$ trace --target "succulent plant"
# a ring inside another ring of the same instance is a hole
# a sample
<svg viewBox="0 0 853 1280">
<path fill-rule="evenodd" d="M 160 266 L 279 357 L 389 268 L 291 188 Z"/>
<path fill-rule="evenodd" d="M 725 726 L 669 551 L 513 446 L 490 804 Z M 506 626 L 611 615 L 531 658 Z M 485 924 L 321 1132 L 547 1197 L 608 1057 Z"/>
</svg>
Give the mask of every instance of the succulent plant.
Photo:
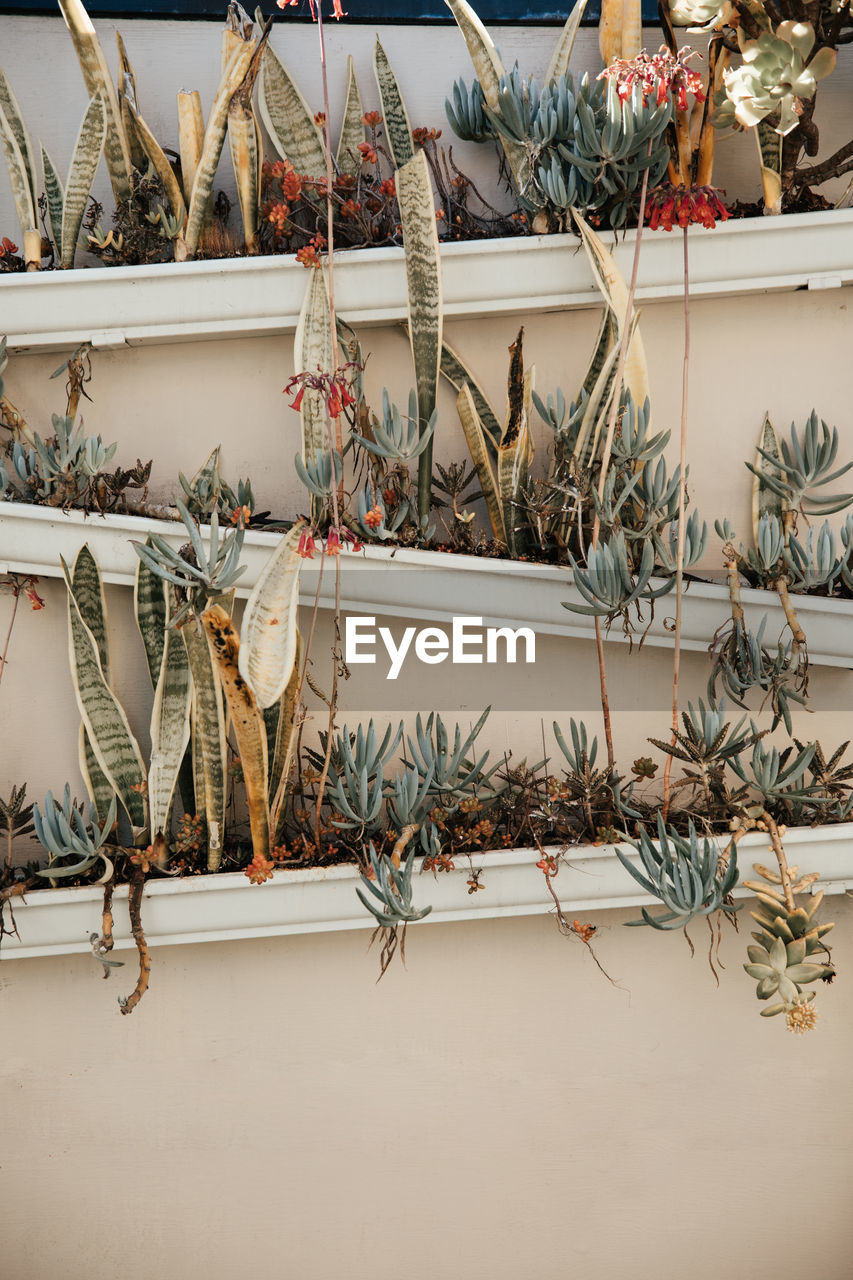
<svg viewBox="0 0 853 1280">
<path fill-rule="evenodd" d="M 723 859 L 715 842 L 705 837 L 700 841 L 693 823 L 689 822 L 687 838 L 665 825 L 662 815 L 657 814 L 657 846 L 645 831 L 640 833 L 638 840 L 630 842 L 639 855 L 645 874 L 637 868 L 623 851 L 616 849 L 620 862 L 636 881 L 649 893 L 660 900 L 668 910 L 654 917 L 646 908 L 641 908 L 642 920 L 626 922 L 631 925 L 646 924 L 661 930 L 683 928 L 696 916 L 707 916 L 722 908 L 738 879 L 736 844 L 732 841 Z"/>
<path fill-rule="evenodd" d="M 358 887 L 355 894 L 381 927 L 392 928 L 421 920 L 431 912 L 431 906 L 419 909 L 413 906 L 412 882 L 413 864 L 415 852 L 414 847 L 398 869 L 388 856 L 379 856 L 371 842 L 370 849 L 370 866 L 373 873 L 373 880 L 363 873 L 361 878 L 363 886 L 372 897 L 367 897 Z"/>
<path fill-rule="evenodd" d="M 805 906 L 797 906 L 794 894 L 810 888 L 817 878 L 815 873 L 803 877 L 791 886 L 787 897 L 780 891 L 781 875 L 757 864 L 754 868 L 762 880 L 743 882 L 756 893 L 760 909 L 749 913 L 760 929 L 752 933 L 755 944 L 748 947 L 749 963 L 743 966 L 748 975 L 757 981 L 756 996 L 763 1001 L 777 995 L 780 1001 L 760 1011 L 762 1017 L 771 1017 L 785 1012 L 788 1027 L 799 1034 L 814 1025 L 815 1013 L 808 1008 L 815 992 L 803 992 L 802 988 L 820 979 L 830 979 L 835 971 L 830 963 L 818 963 L 811 958 L 820 953 L 827 960 L 830 952 L 821 939 L 835 926 L 831 923 L 817 924 L 816 916 L 824 896 L 822 891 L 812 895 Z M 799 868 L 791 867 L 790 876 L 795 877 Z"/>
<path fill-rule="evenodd" d="M 586 570 L 582 569 L 570 554 L 569 558 L 574 574 L 574 583 L 586 603 L 582 605 L 564 601 L 563 607 L 580 614 L 613 618 L 623 613 L 635 602 L 651 601 L 671 591 L 676 583 L 672 577 L 657 588 L 650 586 L 655 566 L 654 546 L 650 539 L 644 540 L 639 564 L 635 566 L 628 548 L 624 531 L 618 528 L 597 546 L 588 548 Z"/>
<path fill-rule="evenodd" d="M 799 103 L 814 96 L 817 82 L 832 72 L 836 62 L 836 51 L 824 46 L 809 60 L 815 41 L 815 31 L 810 23 L 789 20 L 779 23 L 775 31 L 765 30 L 755 39 L 750 39 L 741 25 L 736 29 L 743 62 L 742 66 L 723 71 L 724 89 L 721 94 L 715 123 L 721 128 L 736 123 L 744 127 L 751 127 L 770 117 L 780 134 L 785 135 L 797 126 L 801 113 Z"/>
<path fill-rule="evenodd" d="M 834 427 L 831 431 L 824 421 L 819 419 L 813 409 L 806 423 L 801 436 L 792 422 L 789 441 L 779 440 L 780 456 L 774 456 L 759 446 L 758 453 L 770 466 L 759 471 L 757 466 L 747 462 L 747 468 L 769 489 L 784 501 L 792 509 L 799 508 L 805 515 L 829 515 L 850 505 L 853 500 L 853 494 L 820 495 L 815 492 L 841 477 L 853 467 L 853 461 L 833 470 L 839 447 L 839 433 Z"/>
<path fill-rule="evenodd" d="M 294 459 L 294 465 L 300 480 L 313 496 L 322 499 L 330 498 L 333 490 L 343 476 L 343 463 L 339 453 L 334 452 L 334 479 L 332 473 L 332 456 L 327 452 L 319 452 L 314 459 L 303 460 L 301 455 L 297 454 Z"/>
<path fill-rule="evenodd" d="M 115 825 L 116 817 L 116 797 L 114 796 L 104 821 L 100 827 L 95 806 L 90 805 L 90 825 L 86 823 L 81 809 L 72 802 L 70 787 L 66 783 L 62 803 L 57 802 L 50 791 L 46 794 L 43 811 L 37 803 L 33 806 L 32 816 L 36 836 L 50 856 L 48 868 L 39 869 L 38 874 L 52 880 L 85 874 L 101 858 L 109 871 L 112 865 L 104 850 L 104 846 Z M 68 858 L 76 858 L 74 862 L 57 865 L 57 861 Z"/>
<path fill-rule="evenodd" d="M 161 535 L 151 534 L 147 545 L 132 541 L 131 545 L 145 565 L 160 578 L 182 589 L 187 597 L 170 621 L 172 626 L 178 625 L 191 610 L 200 616 L 209 601 L 229 590 L 247 568 L 239 564 L 244 536 L 242 523 L 227 531 L 224 537 L 220 538 L 218 512 L 214 508 L 210 520 L 209 549 L 205 549 L 197 522 L 181 501 L 177 499 L 176 506 L 190 538 L 189 544 L 176 551 Z"/>
<path fill-rule="evenodd" d="M 417 393 L 412 389 L 409 398 L 409 411 L 405 426 L 396 405 L 391 403 L 386 389 L 382 391 L 382 421 L 374 420 L 372 424 L 372 441 L 354 432 L 352 437 L 363 447 L 376 456 L 389 460 L 407 463 L 417 458 L 431 442 L 437 421 L 437 409 L 433 411 L 423 431 L 419 430 L 417 407 Z"/>
</svg>

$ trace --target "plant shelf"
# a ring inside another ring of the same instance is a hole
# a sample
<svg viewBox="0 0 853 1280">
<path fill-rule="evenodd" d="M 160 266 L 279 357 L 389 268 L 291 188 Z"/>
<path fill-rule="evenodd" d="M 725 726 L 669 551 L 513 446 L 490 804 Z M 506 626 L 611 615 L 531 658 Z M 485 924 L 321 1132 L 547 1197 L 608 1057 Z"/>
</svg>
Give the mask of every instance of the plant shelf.
<svg viewBox="0 0 853 1280">
<path fill-rule="evenodd" d="M 447 553 L 368 546 L 363 553 L 346 553 L 342 558 L 342 605 L 344 612 L 415 619 L 448 625 L 454 617 L 482 617 L 484 626 L 530 627 L 537 634 L 589 639 L 593 633 L 593 619 L 563 609 L 563 601 L 582 602 L 567 570 L 552 566 Z M 49 578 L 61 577 L 60 556 L 70 564 L 81 546 L 89 543 L 107 583 L 131 586 L 138 560 L 129 540 L 143 541 L 149 532 L 156 532 L 177 547 L 187 540 L 181 523 L 123 515 L 87 516 L 80 512 L 0 501 L 0 572 L 21 572 Z M 798 595 L 794 601 L 809 642 L 810 662 L 838 668 L 853 668 L 851 637 L 853 601 Z M 729 615 L 728 589 L 722 584 L 697 580 L 690 583 L 684 599 L 682 646 L 691 651 L 706 652 L 711 638 Z M 749 625 L 755 629 L 766 613 L 769 637 L 782 633 L 786 619 L 775 593 L 743 588 L 742 600 Z M 280 534 L 249 530 L 245 536 L 243 562 L 248 566 L 238 585 L 238 595 L 247 596 Z M 669 648 L 673 643 L 670 597 L 658 600 L 654 618 L 636 626 L 637 635 L 648 622 L 645 645 Z M 311 605 L 317 591 L 320 557 L 304 561 L 300 581 L 300 602 Z M 319 597 L 322 608 L 334 606 L 334 570 L 327 560 Z M 626 642 L 620 626 L 614 625 L 606 636 L 613 642 Z"/>
<path fill-rule="evenodd" d="M 151 879 L 146 886 L 142 910 L 143 925 L 149 945 L 158 946 L 373 928 L 374 922 L 354 894 L 360 877 L 352 865 L 277 872 L 269 883 L 254 887 L 241 872 L 173 880 Z M 536 863 L 542 856 L 537 849 L 518 849 L 474 855 L 456 858 L 456 870 L 438 877 L 416 872 L 413 883 L 415 905 L 434 907 L 424 923 L 442 923 L 551 913 L 554 905 Z M 20 937 L 4 938 L 0 960 L 89 952 L 91 935 L 100 931 L 103 893 L 98 887 L 36 890 L 13 906 Z M 617 908 L 660 905 L 643 893 L 620 863 L 612 846 L 580 846 L 566 851 L 564 864 L 553 883 L 564 912 L 582 915 Z M 790 858 L 805 870 L 820 872 L 819 888 L 832 895 L 853 889 L 853 823 L 807 829 L 789 829 L 785 841 Z M 115 950 L 133 948 L 126 911 L 127 885 L 114 890 Z M 738 859 L 744 870 L 765 856 L 767 835 L 752 833 L 740 841 Z M 465 886 L 472 869 L 482 871 L 482 890 L 469 895 Z M 738 888 L 734 897 L 750 898 L 750 891 Z"/>
<path fill-rule="evenodd" d="M 290 255 L 130 267 L 96 268 L 0 276 L 0 313 L 11 351 L 68 349 L 87 339 L 95 348 L 293 333 L 305 292 L 305 269 Z M 836 288 L 853 282 L 853 209 L 768 218 L 733 219 L 708 232 L 701 228 L 690 230 L 691 294 L 694 298 L 728 296 L 784 290 Z M 449 320 L 599 306 L 600 296 L 576 236 L 563 234 L 445 244 L 441 250 L 445 315 Z M 389 325 L 408 318 L 403 249 L 393 247 L 339 252 L 334 259 L 338 313 L 354 325 Z M 681 237 L 662 231 L 644 233 L 637 298 L 645 303 L 681 298 L 683 289 Z M 621 236 L 613 249 L 622 273 L 629 276 L 636 232 Z"/>
</svg>

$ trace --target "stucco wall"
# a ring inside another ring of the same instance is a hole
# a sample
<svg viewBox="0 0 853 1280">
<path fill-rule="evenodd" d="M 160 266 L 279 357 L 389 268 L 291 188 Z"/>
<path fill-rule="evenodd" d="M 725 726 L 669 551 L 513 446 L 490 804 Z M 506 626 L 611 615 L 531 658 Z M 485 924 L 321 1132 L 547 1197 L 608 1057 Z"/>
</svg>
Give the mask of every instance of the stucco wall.
<svg viewBox="0 0 853 1280">
<path fill-rule="evenodd" d="M 633 913 L 599 914 L 598 952 L 617 988 L 547 918 L 416 927 L 409 935 L 407 972 L 397 966 L 376 986 L 377 958 L 360 933 L 169 948 L 155 952 L 150 993 L 130 1019 L 120 1018 L 114 997 L 132 986 L 132 962 L 106 985 L 89 957 L 0 962 L 3 1273 L 18 1280 L 169 1276 L 222 1280 L 240 1272 L 299 1277 L 562 1277 L 573 1272 L 601 1280 L 799 1277 L 817 1268 L 826 1280 L 850 1275 L 849 1197 L 852 907 L 836 898 L 824 913 L 834 919 L 838 982 L 819 993 L 819 1030 L 800 1041 L 760 1018 L 750 982 L 740 971 L 748 928 L 724 934 L 720 990 L 705 963 L 708 936 L 697 926 L 693 962 L 682 938 L 620 928 Z M 154 456 L 153 496 L 169 495 L 178 468 L 190 473 L 220 440 L 227 476 L 251 474 L 260 504 L 289 515 L 305 503 L 292 471 L 299 426 L 280 395 L 293 366 L 290 340 L 265 338 L 141 348 L 97 355 L 87 425 L 119 443 L 118 459 Z M 692 497 L 708 520 L 727 514 L 746 537 L 751 487 L 746 468 L 765 409 L 783 429 L 813 408 L 842 429 L 844 459 L 853 453 L 848 417 L 849 290 L 696 302 L 693 309 L 690 451 Z M 391 709 L 387 691 L 363 668 L 341 691 L 347 717 L 434 708 L 469 722 L 491 701 L 488 746 L 539 759 L 543 721 L 582 715 L 600 733 L 593 649 L 583 642 L 540 638 L 539 661 L 522 688 L 500 688 L 485 669 L 451 679 L 444 668 L 421 672 Z M 69 779 L 76 790 L 77 713 L 67 673 L 63 591 L 56 581 L 44 584 L 45 612 L 20 611 L 0 692 L 0 792 L 25 779 L 35 797 Z M 60 22 L 2 18 L 3 58 L 34 132 L 65 163 L 85 95 Z M 198 86 L 209 102 L 218 58 L 215 25 L 122 23 L 147 118 L 165 141 L 173 108 L 153 90 Z M 670 656 L 609 647 L 618 755 L 627 765 L 668 722 Z M 438 123 L 451 78 L 471 73 L 454 30 L 388 28 L 381 36 L 402 80 L 414 123 Z M 596 330 L 593 310 L 523 319 L 539 390 L 575 389 Z M 653 304 L 643 318 L 657 426 L 677 427 L 682 332 L 677 304 Z M 126 589 L 109 588 L 116 684 L 144 745 L 150 696 Z M 503 405 L 507 354 L 519 317 L 448 325 L 448 336 Z M 832 747 L 849 735 L 851 673 L 821 668 L 812 671 L 812 714 L 798 717 L 799 731 Z M 56 355 L 13 356 L 6 391 L 38 427 L 57 408 Z M 396 332 L 371 330 L 368 386 L 404 402 L 411 379 L 405 343 Z M 316 102 L 312 31 L 281 26 L 275 43 Z M 504 53 L 541 70 L 553 32 L 496 31 Z M 329 31 L 331 60 L 352 47 L 367 87 L 371 31 L 340 26 Z M 451 397 L 442 391 L 439 459 L 464 455 Z M 708 676 L 703 657 L 685 656 L 683 695 L 696 697 Z M 10 228 L 5 181 L 0 176 L 0 234 Z M 50 93 L 34 91 L 34 69 L 49 67 Z M 0 635 L 8 625 L 10 599 L 0 594 Z M 328 620 L 322 620 L 315 653 L 327 650 Z M 755 188 L 751 154 L 740 172 Z M 838 76 L 822 96 L 847 90 Z"/>
</svg>

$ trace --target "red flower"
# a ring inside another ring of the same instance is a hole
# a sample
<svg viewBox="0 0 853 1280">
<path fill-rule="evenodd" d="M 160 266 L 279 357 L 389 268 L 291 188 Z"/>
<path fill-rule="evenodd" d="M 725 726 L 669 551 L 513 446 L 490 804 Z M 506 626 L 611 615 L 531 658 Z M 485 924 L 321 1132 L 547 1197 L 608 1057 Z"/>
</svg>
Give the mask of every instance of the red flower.
<svg viewBox="0 0 853 1280">
<path fill-rule="evenodd" d="M 375 150 L 370 144 L 364 142 L 357 145 L 358 149 L 361 154 L 363 163 L 373 164 L 377 164 L 377 154 Z"/>
<path fill-rule="evenodd" d="M 442 132 L 441 129 L 431 129 L 424 127 L 417 127 L 412 132 L 412 138 L 416 145 L 423 146 L 429 141 L 434 141 L 440 137 Z"/>
<path fill-rule="evenodd" d="M 303 558 L 313 558 L 316 545 L 316 539 L 314 533 L 310 528 L 305 528 L 301 534 L 298 545 L 298 554 Z"/>
<path fill-rule="evenodd" d="M 651 57 L 644 52 L 629 60 L 617 59 L 600 73 L 598 79 L 607 78 L 615 81 L 617 94 L 622 101 L 627 101 L 631 96 L 635 83 L 641 84 L 644 105 L 653 97 L 658 106 L 662 105 L 671 91 L 675 94 L 679 110 L 687 110 L 687 92 L 692 93 L 698 103 L 705 100 L 701 76 L 686 65 L 690 58 L 695 56 L 695 51 L 681 49 L 675 57 L 665 46 L 661 46 L 660 51 Z"/>
<path fill-rule="evenodd" d="M 648 222 L 651 229 L 663 229 L 669 231 L 675 226 L 683 228 L 698 224 L 710 229 L 714 228 L 717 221 L 725 221 L 730 215 L 720 199 L 720 193 L 711 187 L 692 187 L 663 185 L 650 194 L 647 212 Z"/>
<path fill-rule="evenodd" d="M 38 595 L 33 584 L 25 588 L 25 593 L 30 603 L 32 611 L 36 611 L 45 608 L 45 601 Z M 33 580 L 37 581 L 38 579 Z"/>
<path fill-rule="evenodd" d="M 382 182 L 379 189 L 382 195 L 389 198 L 396 195 L 395 179 L 391 177 Z"/>
<path fill-rule="evenodd" d="M 302 188 L 302 181 L 300 176 L 292 170 L 285 174 L 282 183 L 282 188 L 286 199 L 290 201 L 295 201 L 300 197 Z"/>
<path fill-rule="evenodd" d="M 19 247 L 11 241 L 8 237 L 4 237 L 0 243 L 0 258 L 17 253 Z"/>
<path fill-rule="evenodd" d="M 382 509 L 379 505 L 375 505 L 372 509 L 366 513 L 363 523 L 368 527 L 375 530 L 383 523 L 384 515 Z"/>
<path fill-rule="evenodd" d="M 266 219 L 280 232 L 284 232 L 287 226 L 290 212 L 289 206 L 284 203 L 277 203 L 271 207 Z"/>
<path fill-rule="evenodd" d="M 382 123 L 382 115 L 380 111 L 373 110 L 364 114 L 361 118 L 361 122 L 367 127 L 374 129 Z"/>
<path fill-rule="evenodd" d="M 357 217 L 362 207 L 361 203 L 357 202 L 350 198 L 343 203 L 340 210 L 342 216 L 346 218 L 353 218 Z"/>
<path fill-rule="evenodd" d="M 556 855 L 543 855 L 542 859 L 536 863 L 537 868 L 541 870 L 546 877 L 551 877 L 556 875 L 558 870 Z"/>
<path fill-rule="evenodd" d="M 333 0 L 333 16 L 337 19 L 346 16 L 341 6 L 341 0 Z M 277 5 L 281 10 L 297 5 L 300 0 L 276 0 Z M 315 0 L 309 0 L 309 4 L 312 17 L 316 21 Z"/>
<path fill-rule="evenodd" d="M 326 539 L 326 554 L 332 556 L 336 556 L 340 554 L 342 544 L 340 533 L 337 527 L 331 526 L 327 532 Z"/>
<path fill-rule="evenodd" d="M 290 406 L 293 410 L 300 411 L 305 392 L 305 386 L 301 384 L 295 397 Z"/>
</svg>

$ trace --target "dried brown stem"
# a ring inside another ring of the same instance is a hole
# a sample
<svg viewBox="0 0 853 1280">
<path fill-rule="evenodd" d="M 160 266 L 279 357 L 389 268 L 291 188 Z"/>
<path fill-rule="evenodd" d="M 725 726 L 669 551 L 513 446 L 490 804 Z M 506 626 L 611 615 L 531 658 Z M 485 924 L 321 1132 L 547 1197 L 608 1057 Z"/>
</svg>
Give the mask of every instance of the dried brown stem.
<svg viewBox="0 0 853 1280">
<path fill-rule="evenodd" d="M 149 951 L 142 927 L 141 918 L 141 907 L 144 885 L 144 873 L 141 867 L 137 869 L 129 890 L 128 906 L 133 939 L 136 944 L 139 957 L 139 975 L 135 989 L 126 1000 L 120 1000 L 122 1015 L 130 1014 L 140 1001 L 148 988 L 151 963 Z"/>
<path fill-rule="evenodd" d="M 408 824 L 402 828 L 394 845 L 391 855 L 391 861 L 395 868 L 399 870 L 401 863 L 402 855 L 410 841 L 418 831 L 420 824 Z"/>
<path fill-rule="evenodd" d="M 766 825 L 771 838 L 772 847 L 778 863 L 786 906 L 790 912 L 795 909 L 795 903 L 791 885 L 790 873 L 779 829 L 774 818 L 765 810 L 762 814 L 762 819 Z"/>
<path fill-rule="evenodd" d="M 11 616 L 4 643 L 2 654 L 0 654 L 0 680 L 1 682 L 6 667 L 8 650 L 15 621 L 20 597 L 20 590 L 15 590 L 13 594 L 13 603 Z"/>
</svg>

